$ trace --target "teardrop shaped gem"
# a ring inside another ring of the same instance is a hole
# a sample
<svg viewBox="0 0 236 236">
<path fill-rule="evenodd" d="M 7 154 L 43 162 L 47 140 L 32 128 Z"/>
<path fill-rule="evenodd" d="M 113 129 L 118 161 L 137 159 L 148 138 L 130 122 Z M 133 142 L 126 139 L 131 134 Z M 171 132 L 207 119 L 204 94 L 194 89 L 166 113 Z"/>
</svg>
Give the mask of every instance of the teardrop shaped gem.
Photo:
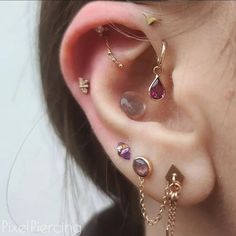
<svg viewBox="0 0 236 236">
<path fill-rule="evenodd" d="M 163 98 L 164 98 L 164 97 L 166 93 L 163 85 L 160 80 L 160 76 L 158 75 L 156 75 L 155 79 L 154 79 L 149 88 L 149 95 L 152 99 L 159 100 Z"/>
</svg>

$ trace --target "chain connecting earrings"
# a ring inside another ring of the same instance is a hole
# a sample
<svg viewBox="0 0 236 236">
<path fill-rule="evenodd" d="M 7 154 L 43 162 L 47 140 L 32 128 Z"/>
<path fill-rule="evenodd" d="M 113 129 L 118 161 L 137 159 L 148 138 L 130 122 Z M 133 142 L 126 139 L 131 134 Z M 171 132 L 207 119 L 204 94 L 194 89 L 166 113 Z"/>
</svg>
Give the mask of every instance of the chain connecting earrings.
<svg viewBox="0 0 236 236">
<path fill-rule="evenodd" d="M 151 175 L 152 169 L 151 163 L 147 159 L 143 157 L 137 157 L 133 162 L 133 167 L 134 171 L 139 177 L 140 182 L 139 186 L 140 200 L 141 212 L 148 225 L 152 226 L 157 223 L 163 218 L 163 214 L 167 206 L 168 208 L 168 219 L 166 229 L 166 236 L 173 236 L 175 231 L 175 224 L 176 218 L 177 204 L 180 194 L 184 177 L 177 167 L 173 165 L 170 168 L 166 176 L 167 185 L 164 191 L 164 195 L 162 198 L 162 202 L 159 210 L 156 215 L 153 219 L 149 218 L 146 207 L 145 202 L 145 197 L 144 188 L 145 178 Z"/>
</svg>

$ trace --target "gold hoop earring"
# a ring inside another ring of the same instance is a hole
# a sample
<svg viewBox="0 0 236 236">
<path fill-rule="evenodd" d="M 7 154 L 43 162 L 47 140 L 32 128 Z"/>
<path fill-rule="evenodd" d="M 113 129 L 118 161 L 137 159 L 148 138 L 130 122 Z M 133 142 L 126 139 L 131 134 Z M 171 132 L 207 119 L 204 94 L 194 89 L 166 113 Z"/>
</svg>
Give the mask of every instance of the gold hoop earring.
<svg viewBox="0 0 236 236">
<path fill-rule="evenodd" d="M 162 47 L 160 57 L 157 58 L 157 65 L 153 68 L 153 72 L 155 75 L 155 77 L 150 86 L 149 85 L 148 93 L 151 98 L 155 100 L 159 100 L 165 97 L 166 93 L 166 91 L 160 79 L 161 77 L 162 70 L 164 58 L 166 53 L 166 49 L 167 45 L 165 41 L 162 41 Z"/>
</svg>

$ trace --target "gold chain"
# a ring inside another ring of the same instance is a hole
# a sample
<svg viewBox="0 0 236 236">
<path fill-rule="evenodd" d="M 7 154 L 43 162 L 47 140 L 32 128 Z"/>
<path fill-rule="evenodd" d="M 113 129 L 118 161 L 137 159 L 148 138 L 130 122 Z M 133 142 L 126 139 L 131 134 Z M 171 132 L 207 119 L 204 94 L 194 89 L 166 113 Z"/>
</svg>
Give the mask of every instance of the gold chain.
<svg viewBox="0 0 236 236">
<path fill-rule="evenodd" d="M 163 195 L 162 201 L 162 205 L 161 203 L 159 211 L 153 219 L 150 218 L 147 213 L 145 202 L 144 185 L 144 179 L 143 177 L 139 177 L 140 181 L 139 190 L 140 194 L 140 198 L 141 212 L 148 225 L 150 225 L 152 226 L 157 223 L 162 219 L 163 213 L 167 204 L 168 200 L 167 198 L 168 196 L 169 189 L 170 188 L 166 187 L 164 197 Z"/>
<path fill-rule="evenodd" d="M 166 231 L 166 236 L 174 236 L 175 228 L 176 216 L 177 206 L 177 202 L 174 202 L 170 201 L 169 204 L 169 210 L 168 219 Z"/>
</svg>

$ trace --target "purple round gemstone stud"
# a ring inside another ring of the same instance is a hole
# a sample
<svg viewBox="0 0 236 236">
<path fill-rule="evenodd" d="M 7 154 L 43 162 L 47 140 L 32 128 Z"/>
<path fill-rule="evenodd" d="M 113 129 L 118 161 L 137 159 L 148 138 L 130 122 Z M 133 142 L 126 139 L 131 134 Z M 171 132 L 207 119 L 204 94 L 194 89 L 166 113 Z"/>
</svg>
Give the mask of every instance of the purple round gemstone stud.
<svg viewBox="0 0 236 236">
<path fill-rule="evenodd" d="M 119 142 L 116 149 L 117 149 L 117 151 L 118 155 L 124 159 L 129 160 L 131 159 L 131 155 L 130 148 L 126 143 L 120 142 Z"/>
<path fill-rule="evenodd" d="M 133 162 L 133 167 L 134 171 L 138 176 L 142 177 L 146 177 L 150 175 L 152 170 L 151 164 L 148 160 L 143 157 L 137 157 Z"/>
</svg>

